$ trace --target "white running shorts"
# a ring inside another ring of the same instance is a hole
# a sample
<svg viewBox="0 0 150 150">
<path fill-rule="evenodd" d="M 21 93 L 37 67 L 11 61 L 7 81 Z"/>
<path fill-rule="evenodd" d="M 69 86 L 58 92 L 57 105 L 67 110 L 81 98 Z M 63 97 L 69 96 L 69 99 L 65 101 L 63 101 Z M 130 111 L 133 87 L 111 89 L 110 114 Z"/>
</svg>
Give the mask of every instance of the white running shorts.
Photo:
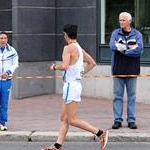
<svg viewBox="0 0 150 150">
<path fill-rule="evenodd" d="M 81 96 L 82 86 L 80 81 L 71 81 L 73 82 L 68 82 L 64 83 L 63 90 L 63 94 L 62 98 L 65 100 L 65 104 L 67 104 L 73 101 L 78 102 L 82 101 L 81 100 Z"/>
</svg>

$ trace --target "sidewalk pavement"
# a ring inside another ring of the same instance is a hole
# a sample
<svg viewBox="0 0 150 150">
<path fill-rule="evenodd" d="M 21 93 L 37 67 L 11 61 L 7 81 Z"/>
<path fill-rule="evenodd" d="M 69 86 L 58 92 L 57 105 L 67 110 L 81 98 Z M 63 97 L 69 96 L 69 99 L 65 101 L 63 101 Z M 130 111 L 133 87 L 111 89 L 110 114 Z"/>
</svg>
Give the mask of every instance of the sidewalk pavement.
<svg viewBox="0 0 150 150">
<path fill-rule="evenodd" d="M 42 141 L 52 141 L 54 142 L 57 137 L 60 125 L 60 121 L 61 99 L 61 95 L 44 95 L 18 100 L 11 99 L 9 106 L 9 119 L 7 125 L 8 131 L 0 131 L 0 141 Z M 149 129 L 150 121 L 150 104 L 145 104 L 137 103 L 137 121 L 138 129 L 132 130 L 127 127 L 126 118 L 126 101 L 124 104 L 124 118 L 123 127 L 117 130 L 111 129 L 113 123 L 112 106 L 112 100 L 104 99 L 100 98 L 96 99 L 97 98 L 92 98 L 82 97 L 82 101 L 79 105 L 78 110 L 78 118 L 83 119 L 87 121 L 93 125 L 101 129 L 110 129 L 109 140 L 110 141 L 123 141 L 150 142 L 150 127 Z M 66 141 L 90 141 L 94 140 L 94 136 L 90 133 L 74 127 L 70 127 L 67 136 Z"/>
</svg>

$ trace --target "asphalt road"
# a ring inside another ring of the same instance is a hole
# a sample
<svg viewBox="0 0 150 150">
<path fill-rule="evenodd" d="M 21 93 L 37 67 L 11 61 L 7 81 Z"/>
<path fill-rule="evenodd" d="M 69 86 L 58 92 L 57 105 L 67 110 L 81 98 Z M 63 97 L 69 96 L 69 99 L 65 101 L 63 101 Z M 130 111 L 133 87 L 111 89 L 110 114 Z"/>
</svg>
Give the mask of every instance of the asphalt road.
<svg viewBox="0 0 150 150">
<path fill-rule="evenodd" d="M 0 145 L 0 150 L 40 150 L 44 145 L 44 147 L 49 145 L 52 143 L 44 142 L 2 142 L 1 140 Z M 127 142 L 109 142 L 107 147 L 106 150 L 135 150 L 133 149 L 140 150 L 146 150 L 150 149 L 150 143 L 142 142 L 143 143 Z M 65 142 L 63 146 L 63 150 L 100 150 L 100 143 L 96 142 Z"/>
</svg>

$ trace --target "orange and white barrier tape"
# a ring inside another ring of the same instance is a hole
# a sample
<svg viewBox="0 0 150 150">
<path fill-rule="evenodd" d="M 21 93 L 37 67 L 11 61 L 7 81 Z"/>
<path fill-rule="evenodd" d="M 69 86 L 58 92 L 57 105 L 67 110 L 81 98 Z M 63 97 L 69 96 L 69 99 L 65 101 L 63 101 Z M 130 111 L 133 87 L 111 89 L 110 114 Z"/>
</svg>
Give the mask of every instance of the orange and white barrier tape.
<svg viewBox="0 0 150 150">
<path fill-rule="evenodd" d="M 84 75 L 83 78 L 113 78 L 117 77 L 121 78 L 128 77 L 150 77 L 150 74 L 141 74 L 139 75 Z M 52 78 L 56 79 L 60 79 L 63 77 L 61 76 L 14 76 L 11 78 L 16 79 L 54 79 Z"/>
<path fill-rule="evenodd" d="M 89 76 L 85 76 L 85 78 L 92 78 L 90 77 L 95 78 L 118 78 L 116 77 L 120 78 L 124 78 L 127 77 L 125 78 L 134 77 L 150 77 L 150 74 L 141 74 L 139 75 L 97 75 Z"/>
<path fill-rule="evenodd" d="M 16 79 L 47 79 L 58 78 L 62 78 L 62 76 L 14 76 L 11 78 Z"/>
</svg>

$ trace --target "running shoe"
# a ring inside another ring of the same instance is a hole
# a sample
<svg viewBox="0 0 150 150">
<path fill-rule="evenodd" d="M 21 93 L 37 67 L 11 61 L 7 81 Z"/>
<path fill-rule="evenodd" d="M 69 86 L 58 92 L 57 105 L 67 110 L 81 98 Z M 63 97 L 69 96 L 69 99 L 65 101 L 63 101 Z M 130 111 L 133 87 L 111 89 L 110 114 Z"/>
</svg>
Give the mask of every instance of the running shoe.
<svg viewBox="0 0 150 150">
<path fill-rule="evenodd" d="M 108 136 L 109 132 L 110 131 L 107 130 L 103 131 L 103 133 L 100 137 L 101 146 L 101 150 L 104 150 L 106 146 L 108 141 Z"/>
</svg>

